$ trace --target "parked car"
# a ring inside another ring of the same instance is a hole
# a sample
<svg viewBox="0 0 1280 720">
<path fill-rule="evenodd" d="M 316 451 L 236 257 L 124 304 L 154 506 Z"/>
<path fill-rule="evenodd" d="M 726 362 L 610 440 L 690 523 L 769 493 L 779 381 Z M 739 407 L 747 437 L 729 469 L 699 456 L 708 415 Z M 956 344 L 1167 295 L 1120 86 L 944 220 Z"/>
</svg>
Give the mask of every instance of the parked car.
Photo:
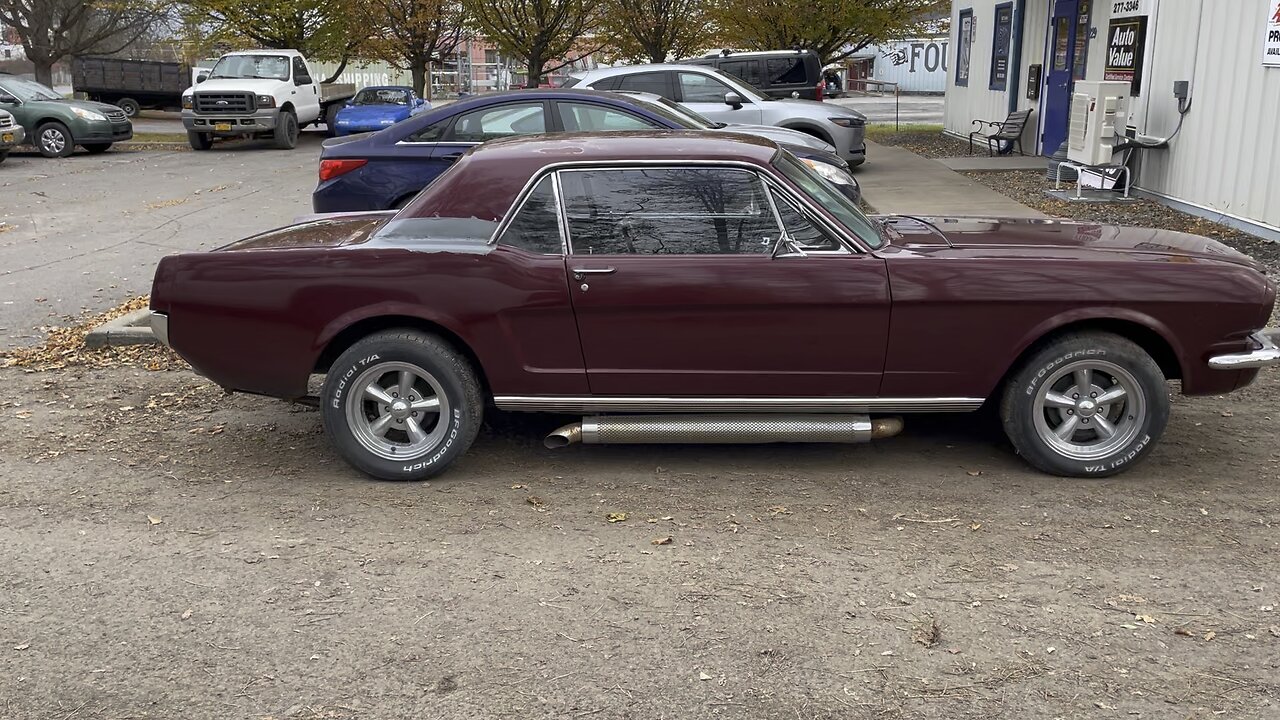
<svg viewBox="0 0 1280 720">
<path fill-rule="evenodd" d="M 113 143 L 132 139 L 132 125 L 123 112 L 115 106 L 89 101 L 65 99 L 50 88 L 32 80 L 0 72 L 0 108 L 8 111 L 25 130 L 26 141 L 46 157 L 68 157 L 77 145 L 92 153 L 106 152 Z"/>
<path fill-rule="evenodd" d="M 88 99 L 115 105 L 125 112 L 126 116 L 132 119 L 144 108 L 169 110 L 180 108 L 183 91 L 190 85 L 191 67 L 183 63 L 103 57 L 78 56 L 72 59 L 72 81 L 75 92 L 84 94 Z"/>
<path fill-rule="evenodd" d="M 15 147 L 22 144 L 25 138 L 25 129 L 17 123 L 12 114 L 0 108 L 0 162 L 7 158 L 10 151 Z"/>
<path fill-rule="evenodd" d="M 357 133 L 378 131 L 431 108 L 430 104 L 418 96 L 412 88 L 404 86 L 374 86 L 361 89 L 354 97 L 337 111 L 333 135 L 341 136 Z"/>
<path fill-rule="evenodd" d="M 514 138 L 478 145 L 402 210 L 311 219 L 209 252 L 168 255 L 157 267 L 151 298 L 154 332 L 199 372 L 227 390 L 306 400 L 310 374 L 327 374 L 317 403 L 331 443 L 352 466 L 381 479 L 420 479 L 439 473 L 472 445 L 488 402 L 503 410 L 594 414 L 549 434 L 547 442 L 855 442 L 892 435 L 902 427 L 898 413 L 968 411 L 996 403 L 1014 448 L 1033 466 L 1055 475 L 1097 477 L 1124 471 L 1152 453 L 1169 417 L 1168 379 L 1189 395 L 1225 394 L 1253 382 L 1260 367 L 1280 363 L 1277 330 L 1262 330 L 1275 302 L 1275 287 L 1251 259 L 1211 239 L 1182 233 L 1063 221 L 865 216 L 806 165 L 768 139 L 725 133 L 675 133 L 667 131 Z"/>
<path fill-rule="evenodd" d="M 774 98 L 796 98 L 819 101 L 825 98 L 826 84 L 819 56 L 813 50 L 792 50 L 737 52 L 725 50 L 697 58 L 681 61 L 687 64 L 713 67 L 740 80 L 757 89 L 766 96 Z"/>
<path fill-rule="evenodd" d="M 673 100 L 712 120 L 734 124 L 771 125 L 798 130 L 813 135 L 834 146 L 840 156 L 855 167 L 866 160 L 865 133 L 866 116 L 854 110 L 833 104 L 793 99 L 771 99 L 749 84 L 716 69 L 693 65 L 656 64 L 604 68 L 574 73 L 564 86 L 609 90 L 649 92 Z"/>
<path fill-rule="evenodd" d="M 455 102 L 373 134 L 326 140 L 321 154 L 318 185 L 311 198 L 315 212 L 340 212 L 393 209 L 404 205 L 458 159 L 468 149 L 486 140 L 518 134 L 649 129 L 678 129 L 705 130 L 714 126 L 710 121 L 657 96 L 640 97 L 581 90 L 522 90 L 490 94 Z M 834 154 L 832 146 L 802 133 L 769 126 L 732 126 L 732 130 L 771 137 L 786 144 L 788 149 L 812 164 L 856 203 L 861 193 L 845 161 Z"/>
<path fill-rule="evenodd" d="M 307 60 L 298 50 L 264 50 L 226 53 L 219 58 L 207 75 L 197 75 L 197 85 L 184 92 L 182 100 L 182 116 L 191 148 L 201 151 L 210 150 L 216 138 L 270 137 L 278 150 L 295 148 L 301 129 L 311 125 L 327 124 L 329 134 L 334 135 L 336 114 L 347 100 L 355 95 L 355 85 L 317 82 L 313 77 Z"/>
</svg>

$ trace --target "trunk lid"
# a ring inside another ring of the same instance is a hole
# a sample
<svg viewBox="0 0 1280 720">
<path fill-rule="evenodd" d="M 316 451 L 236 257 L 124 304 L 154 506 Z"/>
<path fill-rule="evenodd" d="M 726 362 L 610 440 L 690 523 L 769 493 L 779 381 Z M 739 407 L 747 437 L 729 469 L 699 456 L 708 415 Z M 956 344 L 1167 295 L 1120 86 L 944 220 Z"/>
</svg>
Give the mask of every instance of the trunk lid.
<svg viewBox="0 0 1280 720">
<path fill-rule="evenodd" d="M 215 252 L 256 250 L 333 248 L 365 242 L 383 223 L 394 215 L 395 211 L 378 211 L 380 212 L 341 213 L 305 216 L 299 219 L 295 224 L 249 237 L 216 249 Z"/>
</svg>

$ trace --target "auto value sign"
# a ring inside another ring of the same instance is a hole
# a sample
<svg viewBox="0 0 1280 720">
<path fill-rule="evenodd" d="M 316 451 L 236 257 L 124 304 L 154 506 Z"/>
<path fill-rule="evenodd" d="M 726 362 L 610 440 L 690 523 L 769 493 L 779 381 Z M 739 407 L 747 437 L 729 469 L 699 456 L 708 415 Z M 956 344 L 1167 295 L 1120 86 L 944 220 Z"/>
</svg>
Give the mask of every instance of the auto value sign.
<svg viewBox="0 0 1280 720">
<path fill-rule="evenodd" d="M 1280 0 L 1271 0 L 1265 25 L 1265 37 L 1263 55 L 1263 66 L 1280 67 Z"/>
<path fill-rule="evenodd" d="M 1108 29 L 1107 52 L 1104 79 L 1110 81 L 1123 81 L 1131 83 L 1131 95 L 1136 96 L 1140 93 L 1148 16 L 1142 15 L 1111 20 Z"/>
</svg>

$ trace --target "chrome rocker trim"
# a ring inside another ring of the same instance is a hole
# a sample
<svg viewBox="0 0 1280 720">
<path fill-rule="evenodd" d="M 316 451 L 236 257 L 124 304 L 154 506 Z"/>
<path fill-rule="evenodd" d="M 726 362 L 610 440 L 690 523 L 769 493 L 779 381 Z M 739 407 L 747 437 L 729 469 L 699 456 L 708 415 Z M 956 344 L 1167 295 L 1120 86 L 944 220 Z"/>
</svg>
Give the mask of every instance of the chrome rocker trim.
<svg viewBox="0 0 1280 720">
<path fill-rule="evenodd" d="M 1280 328 L 1267 328 L 1252 335 L 1251 339 L 1259 345 L 1258 349 L 1247 352 L 1215 356 L 1209 359 L 1208 364 L 1211 369 L 1224 370 L 1234 370 L 1260 368 L 1276 365 L 1280 365 L 1280 348 L 1277 344 L 1277 340 L 1280 336 Z"/>
<path fill-rule="evenodd" d="M 851 413 L 966 412 L 977 410 L 984 402 L 983 398 L 949 397 L 945 398 L 765 398 L 711 397 L 592 397 L 569 396 L 495 396 L 495 406 L 505 411 L 583 413 L 633 412 L 640 413 L 689 412 L 722 413 Z"/>
</svg>

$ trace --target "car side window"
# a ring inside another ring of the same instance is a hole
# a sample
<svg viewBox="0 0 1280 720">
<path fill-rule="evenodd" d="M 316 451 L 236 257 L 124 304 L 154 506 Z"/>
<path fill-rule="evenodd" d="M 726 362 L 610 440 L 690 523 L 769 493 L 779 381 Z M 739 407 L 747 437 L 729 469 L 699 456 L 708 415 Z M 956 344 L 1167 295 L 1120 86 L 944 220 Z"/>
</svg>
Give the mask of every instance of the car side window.
<svg viewBox="0 0 1280 720">
<path fill-rule="evenodd" d="M 732 89 L 720 81 L 710 76 L 697 73 L 681 72 L 679 76 L 679 83 L 683 102 L 723 103 L 726 94 L 733 91 Z"/>
<path fill-rule="evenodd" d="M 789 237 L 803 249 L 817 251 L 837 251 L 841 249 L 840 243 L 825 232 L 787 198 L 779 193 L 770 191 L 783 227 Z"/>
<path fill-rule="evenodd" d="M 457 142 L 474 142 L 479 143 L 494 139 L 505 137 L 546 132 L 546 127 L 543 104 L 539 101 L 530 103 L 515 103 L 479 109 L 458 116 L 449 132 L 447 140 Z"/>
<path fill-rule="evenodd" d="M 804 61 L 802 57 L 769 58 L 766 62 L 766 74 L 770 85 L 789 84 L 806 84 Z"/>
<path fill-rule="evenodd" d="M 668 86 L 665 72 L 650 72 L 623 76 L 620 80 L 612 89 L 635 92 L 644 92 L 659 95 L 670 99 L 671 93 Z"/>
<path fill-rule="evenodd" d="M 656 123 L 635 115 L 615 109 L 593 104 L 566 102 L 558 102 L 557 106 L 563 129 L 568 132 L 583 131 L 616 131 L 653 129 L 659 127 Z"/>
<path fill-rule="evenodd" d="M 719 69 L 726 73 L 736 76 L 752 86 L 759 87 L 765 86 L 764 78 L 760 68 L 760 61 L 755 59 L 745 59 L 743 60 L 725 60 L 720 62 Z"/>
<path fill-rule="evenodd" d="M 404 138 L 402 142 L 422 143 L 437 142 L 441 141 L 444 134 L 449 125 L 451 118 L 445 118 L 434 123 Z"/>
<path fill-rule="evenodd" d="M 302 85 L 313 83 L 309 73 L 304 62 L 298 57 L 294 57 L 293 61 L 294 75 L 295 83 Z"/>
<path fill-rule="evenodd" d="M 551 175 L 546 175 L 530 193 L 500 237 L 499 244 L 520 249 L 537 254 L 550 254 L 557 255 L 562 253 L 562 244 L 558 223 L 558 212 L 552 185 L 553 180 Z"/>
<path fill-rule="evenodd" d="M 769 254 L 780 232 L 760 179 L 753 172 L 732 168 L 682 167 L 670 168 L 574 170 L 561 171 L 561 186 L 572 252 L 577 255 L 618 254 L 656 255 Z"/>
</svg>

